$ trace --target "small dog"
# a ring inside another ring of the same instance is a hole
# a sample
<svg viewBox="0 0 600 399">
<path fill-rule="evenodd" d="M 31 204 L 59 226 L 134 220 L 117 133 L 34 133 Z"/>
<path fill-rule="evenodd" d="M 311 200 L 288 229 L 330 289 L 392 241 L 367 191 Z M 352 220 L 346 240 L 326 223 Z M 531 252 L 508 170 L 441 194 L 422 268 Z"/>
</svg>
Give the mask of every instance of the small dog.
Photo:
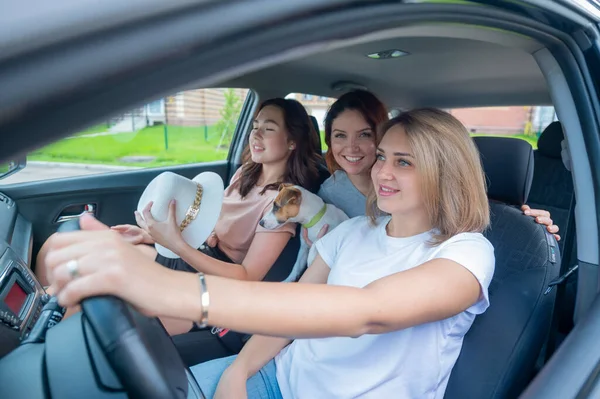
<svg viewBox="0 0 600 399">
<path fill-rule="evenodd" d="M 263 217 L 259 223 L 263 227 L 267 229 L 274 229 L 287 222 L 294 222 L 302 224 L 307 230 L 308 239 L 314 243 L 323 225 L 329 225 L 327 232 L 331 231 L 341 223 L 349 218 L 343 211 L 331 204 L 327 204 L 318 196 L 299 186 L 288 184 L 282 184 L 279 188 L 279 195 L 274 199 L 272 210 Z M 301 243 L 297 259 L 289 276 L 284 282 L 297 281 L 308 266 L 313 262 L 316 255 L 316 249 L 314 245 L 310 248 L 302 236 Z"/>
</svg>

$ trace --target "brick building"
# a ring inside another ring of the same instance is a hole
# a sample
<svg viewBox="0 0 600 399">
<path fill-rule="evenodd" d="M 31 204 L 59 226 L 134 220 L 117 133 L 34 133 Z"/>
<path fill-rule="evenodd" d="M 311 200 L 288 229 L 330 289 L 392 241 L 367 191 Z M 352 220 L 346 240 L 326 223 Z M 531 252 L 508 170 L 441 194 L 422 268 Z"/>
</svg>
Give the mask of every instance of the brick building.
<svg viewBox="0 0 600 399">
<path fill-rule="evenodd" d="M 190 90 L 147 104 L 144 108 L 134 111 L 140 119 L 141 126 L 158 122 L 182 126 L 209 126 L 218 122 L 221 118 L 221 111 L 225 105 L 227 95 L 235 95 L 240 108 L 247 95 L 248 89 L 228 89 L 215 88 L 207 89 Z M 514 106 L 492 107 L 449 109 L 448 111 L 458 118 L 472 133 L 501 134 L 521 134 L 525 131 L 541 132 L 556 116 L 552 107 Z M 309 114 L 315 116 L 322 130 L 325 116 L 328 109 L 335 99 L 327 97 L 298 93 L 291 93 L 285 98 L 292 98 L 297 100 L 305 106 Z"/>
<path fill-rule="evenodd" d="M 323 123 L 326 113 L 330 106 L 336 100 L 333 98 L 308 94 L 293 93 L 285 97 L 294 99 L 302 103 L 306 109 L 309 115 L 314 116 L 317 120 L 319 124 L 320 130 L 324 129 Z"/>
<path fill-rule="evenodd" d="M 531 119 L 533 107 L 529 106 L 509 106 L 507 107 L 491 107 L 473 108 L 455 109 L 449 110 L 451 114 L 461 121 L 472 133 L 507 134 L 522 134 L 526 127 L 526 125 Z"/>
<path fill-rule="evenodd" d="M 509 106 L 507 107 L 489 107 L 473 108 L 453 109 L 448 111 L 456 117 L 473 133 L 500 134 L 523 134 L 524 132 L 541 133 L 546 126 L 556 119 L 556 115 L 552 106 Z"/>
<path fill-rule="evenodd" d="M 232 94 L 236 96 L 240 109 L 249 91 L 246 89 L 225 89 L 216 88 L 212 89 L 202 89 L 185 91 L 154 102 L 146 105 L 146 111 L 151 123 L 159 121 L 170 125 L 189 126 L 209 126 L 218 122 L 221 118 L 221 111 L 225 105 L 226 101 L 227 90 L 230 90 Z"/>
</svg>

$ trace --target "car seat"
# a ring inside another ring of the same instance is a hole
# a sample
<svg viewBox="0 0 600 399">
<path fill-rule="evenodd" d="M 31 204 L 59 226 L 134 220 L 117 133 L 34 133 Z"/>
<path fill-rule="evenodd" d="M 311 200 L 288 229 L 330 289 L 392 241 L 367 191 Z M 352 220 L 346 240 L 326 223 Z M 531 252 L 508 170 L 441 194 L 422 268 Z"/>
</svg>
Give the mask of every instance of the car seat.
<svg viewBox="0 0 600 399">
<path fill-rule="evenodd" d="M 465 336 L 461 352 L 451 373 L 445 396 L 446 399 L 484 399 L 517 398 L 533 375 L 537 359 L 549 334 L 556 290 L 547 291 L 549 282 L 559 275 L 560 255 L 556 241 L 553 236 L 518 208 L 527 201 L 534 172 L 534 159 L 532 147 L 525 141 L 512 138 L 486 137 L 475 137 L 475 141 L 479 149 L 487 179 L 488 195 L 490 199 L 491 224 L 484 234 L 494 247 L 496 260 L 494 276 L 489 288 L 490 306 L 484 314 L 477 316 L 471 328 Z"/>
</svg>

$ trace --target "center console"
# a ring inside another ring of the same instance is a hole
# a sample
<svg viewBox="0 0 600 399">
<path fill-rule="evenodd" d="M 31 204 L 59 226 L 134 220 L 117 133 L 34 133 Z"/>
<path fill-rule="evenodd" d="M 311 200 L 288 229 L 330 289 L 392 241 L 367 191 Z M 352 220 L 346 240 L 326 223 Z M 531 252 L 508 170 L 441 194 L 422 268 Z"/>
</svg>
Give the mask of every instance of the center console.
<svg viewBox="0 0 600 399">
<path fill-rule="evenodd" d="M 32 272 L 12 249 L 7 244 L 0 245 L 0 357 L 14 349 L 22 339 L 26 338 L 37 320 L 43 307 L 48 302 L 49 297 Z"/>
</svg>

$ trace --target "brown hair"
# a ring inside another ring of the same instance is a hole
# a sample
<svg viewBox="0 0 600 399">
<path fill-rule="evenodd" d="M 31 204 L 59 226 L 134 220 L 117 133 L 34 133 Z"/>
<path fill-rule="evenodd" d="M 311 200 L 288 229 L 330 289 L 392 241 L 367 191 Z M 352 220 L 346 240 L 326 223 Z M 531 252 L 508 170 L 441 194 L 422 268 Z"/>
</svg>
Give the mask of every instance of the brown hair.
<svg viewBox="0 0 600 399">
<path fill-rule="evenodd" d="M 285 172 L 280 181 L 265 186 L 261 193 L 262 194 L 269 189 L 277 189 L 281 183 L 290 183 L 304 187 L 312 190 L 318 179 L 318 164 L 319 160 L 317 140 L 318 136 L 308 114 L 302 104 L 295 100 L 280 98 L 273 98 L 263 102 L 256 113 L 268 106 L 275 106 L 282 110 L 289 141 L 293 141 L 295 145 L 287 161 Z M 238 191 L 243 199 L 256 185 L 262 170 L 262 164 L 253 162 L 248 143 L 243 153 L 243 163 Z"/>
<path fill-rule="evenodd" d="M 363 90 L 355 90 L 344 94 L 335 102 L 330 107 L 325 118 L 325 142 L 328 147 L 325 157 L 328 169 L 332 173 L 341 168 L 337 163 L 331 150 L 332 123 L 343 111 L 352 110 L 359 112 L 370 126 L 374 133 L 377 133 L 377 128 L 389 119 L 386 107 L 373 93 Z"/>
<path fill-rule="evenodd" d="M 416 161 L 416 169 L 420 177 L 422 198 L 429 216 L 431 225 L 440 232 L 432 238 L 432 244 L 436 245 L 459 233 L 468 232 L 483 232 L 489 224 L 489 205 L 486 193 L 485 179 L 479 153 L 467 130 L 461 122 L 447 112 L 430 108 L 423 108 L 405 112 L 381 126 L 380 141 L 394 126 L 401 126 L 404 130 Z M 376 195 L 373 189 L 367 199 L 367 213 L 374 224 L 378 212 Z"/>
</svg>

